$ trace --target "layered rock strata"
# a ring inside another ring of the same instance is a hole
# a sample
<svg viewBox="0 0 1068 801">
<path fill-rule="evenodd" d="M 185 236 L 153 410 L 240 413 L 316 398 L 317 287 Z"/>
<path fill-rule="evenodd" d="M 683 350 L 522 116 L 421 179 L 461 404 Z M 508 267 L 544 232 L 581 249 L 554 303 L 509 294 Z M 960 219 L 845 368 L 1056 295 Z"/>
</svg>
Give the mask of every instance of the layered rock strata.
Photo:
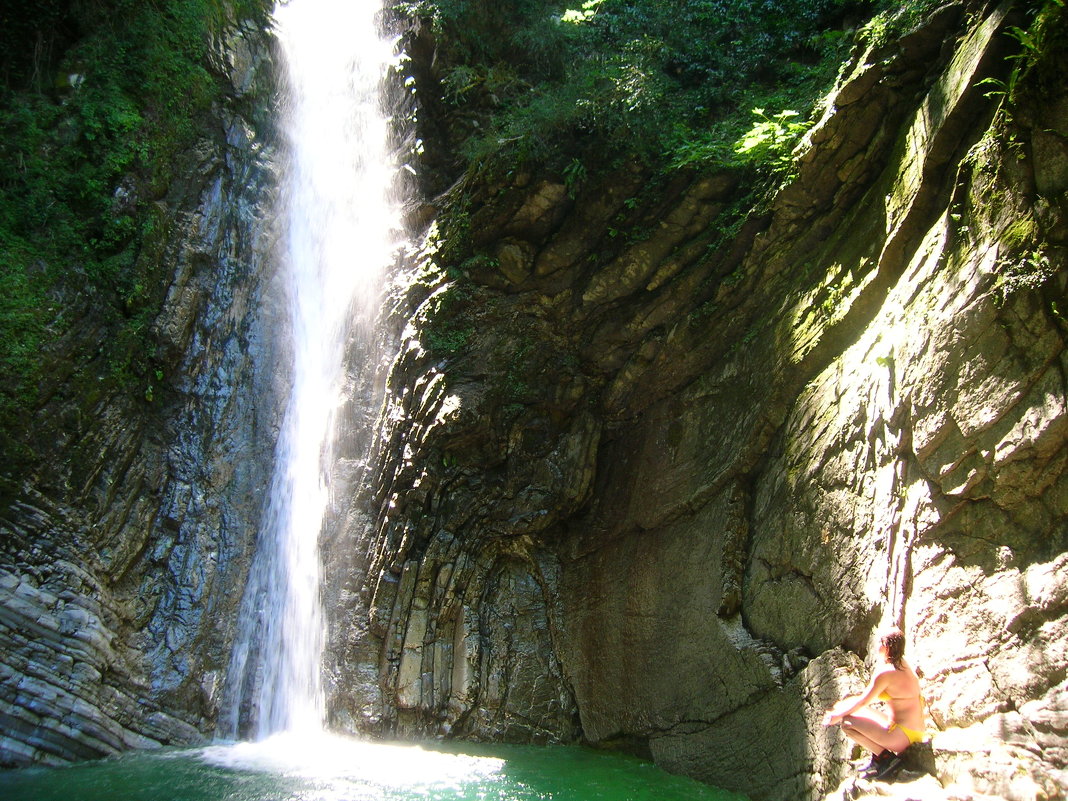
<svg viewBox="0 0 1068 801">
<path fill-rule="evenodd" d="M 1060 84 L 1006 105 L 983 79 L 1007 80 L 1015 51 L 1005 31 L 1028 22 L 1017 7 L 948 4 L 903 40 L 857 53 L 800 151 L 795 178 L 743 221 L 734 216 L 751 176 L 738 172 L 653 174 L 627 165 L 570 189 L 559 176 L 519 172 L 498 183 L 468 176 L 443 198 L 447 210 L 395 285 L 383 340 L 401 339 L 380 424 L 378 465 L 363 465 L 366 400 L 378 397 L 377 376 L 354 376 L 341 486 L 325 554 L 330 633 L 326 658 L 332 723 L 348 730 L 538 742 L 581 741 L 643 753 L 668 768 L 763 799 L 819 798 L 850 770 L 841 736 L 818 725 L 831 700 L 863 685 L 873 632 L 883 622 L 903 624 L 924 677 L 933 735 L 916 766 L 967 793 L 1014 799 L 1062 798 L 1068 785 L 1066 384 L 1068 96 Z M 156 328 L 176 392 L 149 404 L 112 389 L 90 398 L 65 397 L 63 364 L 92 362 L 83 345 L 102 335 L 90 315 L 55 355 L 55 383 L 35 425 L 48 467 L 21 477 L 19 497 L 0 518 L 0 763 L 56 762 L 199 738 L 213 730 L 277 425 L 280 347 L 267 335 L 278 296 L 266 264 L 271 232 L 262 201 L 271 184 L 269 156 L 252 111 L 267 70 L 263 32 L 235 29 L 215 70 L 232 83 L 187 181 L 173 189 L 161 211 L 172 229 L 161 252 L 174 280 Z M 364 472 L 377 477 L 365 494 L 356 489 Z"/>
<path fill-rule="evenodd" d="M 105 330 L 95 322 L 90 299 L 63 298 L 79 321 L 70 337 L 44 356 L 57 365 L 45 401 L 26 431 L 41 456 L 39 469 L 18 477 L 18 497 L 0 516 L 0 764 L 57 763 L 168 743 L 197 742 L 212 731 L 238 603 L 260 512 L 260 490 L 268 482 L 275 427 L 271 400 L 282 377 L 258 367 L 276 361 L 269 332 L 273 297 L 267 265 L 270 239 L 264 201 L 273 183 L 264 135 L 256 126 L 271 81 L 265 32 L 235 22 L 215 48 L 213 71 L 230 85 L 219 99 L 213 124 L 189 158 L 189 175 L 156 205 L 163 236 L 158 250 L 141 254 L 158 260 L 155 271 L 168 285 L 166 302 L 154 328 L 166 374 L 156 377 L 153 397 L 102 379 L 96 397 L 71 396 L 67 380 L 74 365 L 87 372 L 107 370 L 93 353 Z"/>
<path fill-rule="evenodd" d="M 345 725 L 394 733 L 535 741 L 585 741 L 643 752 L 665 767 L 763 799 L 814 798 L 833 789 L 850 769 L 841 736 L 820 726 L 821 711 L 841 694 L 863 686 L 874 630 L 884 622 L 904 625 L 923 678 L 934 736 L 929 768 L 944 783 L 1012 799 L 1061 798 L 1068 786 L 1065 703 L 1068 493 L 1065 335 L 1068 95 L 1061 89 L 1008 115 L 983 79 L 1005 80 L 1013 52 L 1004 30 L 1023 21 L 1009 4 L 981 9 L 947 5 L 905 39 L 856 54 L 799 153 L 797 176 L 739 226 L 731 216 L 744 175 L 687 173 L 655 180 L 636 165 L 587 183 L 575 197 L 555 177 L 520 173 L 497 185 L 468 179 L 450 190 L 441 234 L 433 230 L 403 299 L 412 310 L 384 414 L 375 525 L 353 637 L 339 658 L 361 695 L 333 700 Z"/>
</svg>

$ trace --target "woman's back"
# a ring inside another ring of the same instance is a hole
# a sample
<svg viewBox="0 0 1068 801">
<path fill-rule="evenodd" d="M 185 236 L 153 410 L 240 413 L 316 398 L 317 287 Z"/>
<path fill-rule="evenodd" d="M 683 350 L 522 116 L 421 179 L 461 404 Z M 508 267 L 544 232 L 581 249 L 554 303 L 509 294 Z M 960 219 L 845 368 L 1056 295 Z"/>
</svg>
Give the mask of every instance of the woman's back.
<svg viewBox="0 0 1068 801">
<path fill-rule="evenodd" d="M 921 696 L 919 679 L 908 664 L 901 660 L 899 668 L 888 664 L 881 674 L 882 689 L 879 698 L 888 704 L 892 713 L 892 718 L 895 723 L 913 729 L 923 729 L 923 704 Z"/>
</svg>

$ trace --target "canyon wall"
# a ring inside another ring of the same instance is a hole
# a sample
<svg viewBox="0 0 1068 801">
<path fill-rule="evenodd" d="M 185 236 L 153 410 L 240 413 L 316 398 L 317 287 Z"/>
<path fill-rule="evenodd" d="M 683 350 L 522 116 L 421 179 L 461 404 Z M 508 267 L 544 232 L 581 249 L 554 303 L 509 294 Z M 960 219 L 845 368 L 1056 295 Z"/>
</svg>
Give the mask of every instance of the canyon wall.
<svg viewBox="0 0 1068 801">
<path fill-rule="evenodd" d="M 188 160 L 186 175 L 157 202 L 159 245 L 141 252 L 166 283 L 166 302 L 152 329 L 161 369 L 149 390 L 109 381 L 99 343 L 109 333 L 92 306 L 99 301 L 87 292 L 54 299 L 76 322 L 71 333 L 40 356 L 51 364 L 41 406 L 21 433 L 40 455 L 33 468 L 13 478 L 16 499 L 0 514 L 0 764 L 59 763 L 161 744 L 201 742 L 214 728 L 240 597 L 255 537 L 263 489 L 269 478 L 280 387 L 271 316 L 280 313 L 267 258 L 272 242 L 264 201 L 274 183 L 262 105 L 271 92 L 268 37 L 259 27 L 233 20 L 214 46 L 212 70 L 224 86 L 195 150 L 180 157 Z M 74 369 L 99 374 L 100 391 L 85 397 L 69 379 Z"/>
<path fill-rule="evenodd" d="M 1068 98 L 1063 82 L 1013 103 L 989 87 L 1006 86 L 1020 13 L 1010 5 L 965 8 L 951 3 L 901 40 L 855 51 L 819 121 L 796 152 L 797 173 L 743 222 L 731 215 L 746 175 L 740 171 L 648 173 L 639 164 L 618 166 L 574 187 L 559 177 L 516 169 L 503 180 L 467 175 L 437 201 L 443 210 L 395 298 L 410 310 L 383 417 L 371 541 L 356 584 L 344 595 L 356 635 L 332 645 L 344 690 L 332 698 L 334 720 L 345 727 L 401 735 L 546 742 L 582 741 L 642 753 L 666 768 L 763 799 L 815 798 L 832 790 L 851 770 L 841 734 L 820 727 L 821 712 L 840 695 L 863 686 L 876 628 L 900 623 L 909 635 L 909 657 L 922 671 L 933 737 L 921 760 L 941 781 L 1007 799 L 1063 798 L 1067 787 L 1068 506 L 1065 324 Z"/>
<path fill-rule="evenodd" d="M 797 150 L 795 174 L 744 217 L 737 214 L 755 176 L 741 168 L 657 172 L 634 161 L 599 170 L 576 186 L 557 174 L 519 168 L 502 178 L 470 172 L 411 220 L 435 220 L 394 280 L 377 348 L 400 342 L 378 422 L 378 462 L 365 465 L 363 437 L 379 377 L 355 374 L 339 455 L 344 463 L 324 551 L 329 638 L 325 660 L 331 723 L 344 730 L 402 737 L 446 736 L 527 742 L 583 742 L 641 753 L 667 768 L 762 799 L 818 798 L 851 771 L 841 736 L 818 725 L 824 707 L 864 683 L 875 630 L 888 622 L 905 627 L 911 661 L 922 669 L 933 738 L 917 758 L 943 782 L 1009 799 L 1063 798 L 1068 786 L 1066 376 L 1068 91 L 1037 68 L 1022 77 L 1015 103 L 1004 96 L 1025 18 L 1014 5 L 945 5 L 905 38 L 855 50 L 818 122 Z M 194 743 L 213 732 L 278 425 L 284 356 L 270 335 L 280 299 L 270 271 L 271 134 L 257 113 L 270 89 L 267 34 L 235 24 L 215 55 L 227 85 L 187 175 L 159 205 L 169 231 L 158 251 L 170 288 L 154 328 L 170 386 L 152 400 L 115 389 L 73 398 L 65 380 L 71 364 L 91 365 L 102 330 L 91 315 L 47 355 L 57 368 L 25 435 L 47 458 L 17 479 L 18 493 L 0 519 L 0 763 L 55 763 L 166 743 Z M 412 49 L 418 90 L 433 95 L 431 52 Z M 1064 23 L 1047 33 L 1063 54 Z M 92 298 L 69 298 L 71 310 L 90 309 Z"/>
</svg>

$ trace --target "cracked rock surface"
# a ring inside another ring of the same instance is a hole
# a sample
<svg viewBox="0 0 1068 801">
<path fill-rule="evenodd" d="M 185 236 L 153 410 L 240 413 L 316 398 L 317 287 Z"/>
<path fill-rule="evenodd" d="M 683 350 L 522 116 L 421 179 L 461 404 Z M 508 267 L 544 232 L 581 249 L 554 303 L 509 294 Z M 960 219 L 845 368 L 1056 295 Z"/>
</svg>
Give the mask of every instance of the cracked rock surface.
<svg viewBox="0 0 1068 801">
<path fill-rule="evenodd" d="M 584 742 L 641 753 L 668 769 L 761 799 L 905 797 L 1063 799 L 1068 789 L 1068 323 L 1068 91 L 1001 116 L 981 80 L 1005 77 L 1006 29 L 1020 21 L 1012 4 L 969 8 L 950 2 L 905 39 L 854 55 L 821 119 L 798 152 L 797 175 L 743 222 L 734 216 L 746 175 L 681 171 L 664 178 L 630 163 L 590 177 L 573 196 L 562 177 L 518 171 L 499 181 L 466 176 L 438 204 L 445 210 L 392 286 L 382 338 L 398 341 L 376 429 L 356 396 L 380 391 L 355 379 L 343 427 L 376 432 L 378 460 L 367 466 L 354 436 L 338 448 L 352 481 L 337 495 L 324 553 L 329 716 L 335 728 L 394 736 L 450 736 L 523 742 Z M 40 416 L 57 435 L 49 468 L 19 478 L 20 493 L 0 522 L 0 763 L 57 762 L 200 738 L 213 731 L 272 450 L 281 384 L 269 331 L 278 298 L 265 264 L 271 225 L 258 212 L 271 184 L 269 152 L 253 120 L 224 112 L 168 215 L 174 225 L 169 300 L 155 327 L 180 386 L 168 403 L 149 411 L 121 396 L 70 399 L 57 392 Z M 858 784 L 842 736 L 819 726 L 824 708 L 865 684 L 874 630 L 895 621 L 907 631 L 910 661 L 921 669 L 933 736 L 898 784 Z M 265 55 L 238 35 L 227 66 L 237 98 Z"/>
<path fill-rule="evenodd" d="M 843 738 L 818 723 L 824 707 L 864 684 L 876 627 L 897 621 L 907 630 L 911 661 L 921 668 L 934 736 L 924 771 L 956 792 L 1023 799 L 1064 797 L 1068 510 L 1065 289 L 1065 142 L 1043 132 L 1068 130 L 1068 96 L 1016 116 L 1013 147 L 996 134 L 996 107 L 979 82 L 1002 73 L 1009 5 L 970 15 L 949 4 L 904 41 L 856 55 L 801 153 L 797 177 L 726 238 L 721 234 L 739 175 L 687 173 L 652 185 L 639 167 L 622 167 L 570 195 L 554 177 L 516 173 L 504 182 L 461 180 L 443 201 L 465 219 L 464 243 L 430 238 L 398 300 L 405 334 L 390 380 L 371 518 L 365 592 L 354 608 L 365 638 L 336 648 L 361 692 L 333 696 L 334 715 L 355 729 L 528 741 L 584 741 L 644 753 L 666 768 L 762 799 L 816 798 L 835 791 L 852 770 Z M 1029 265 L 1042 275 L 1029 283 L 1013 279 Z M 1034 238 L 1019 248 L 1021 219 Z"/>
</svg>

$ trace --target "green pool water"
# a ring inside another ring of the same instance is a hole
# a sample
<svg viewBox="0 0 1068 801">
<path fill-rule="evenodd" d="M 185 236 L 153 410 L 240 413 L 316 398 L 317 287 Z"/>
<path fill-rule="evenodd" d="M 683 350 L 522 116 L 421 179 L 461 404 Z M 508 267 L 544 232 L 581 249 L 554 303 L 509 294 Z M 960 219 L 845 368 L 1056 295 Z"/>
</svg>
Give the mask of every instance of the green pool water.
<svg viewBox="0 0 1068 801">
<path fill-rule="evenodd" d="M 278 738 L 255 744 L 214 745 L 205 748 L 131 753 L 118 757 L 64 767 L 31 768 L 0 772 L 0 798 L 4 801 L 333 801 L 744 801 L 743 797 L 667 773 L 646 761 L 573 747 L 523 747 L 470 745 L 420 746 L 369 743 L 334 737 L 310 738 Z"/>
</svg>

